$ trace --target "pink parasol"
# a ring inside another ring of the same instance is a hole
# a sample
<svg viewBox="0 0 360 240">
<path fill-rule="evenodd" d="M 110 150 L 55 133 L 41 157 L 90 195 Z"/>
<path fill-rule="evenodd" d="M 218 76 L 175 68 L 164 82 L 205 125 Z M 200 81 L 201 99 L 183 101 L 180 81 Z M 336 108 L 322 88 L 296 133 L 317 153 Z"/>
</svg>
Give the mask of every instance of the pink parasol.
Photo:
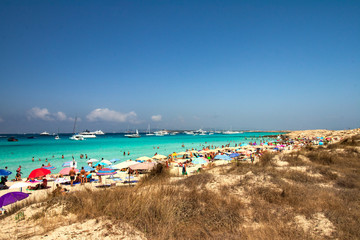
<svg viewBox="0 0 360 240">
<path fill-rule="evenodd" d="M 73 168 L 69 167 L 67 168 L 65 168 L 60 171 L 59 174 L 65 175 L 69 175 L 69 171 Z M 76 173 L 80 171 L 78 169 L 74 169 Z"/>
<path fill-rule="evenodd" d="M 151 170 L 155 165 L 155 163 L 147 162 L 143 162 L 145 163 L 140 163 L 129 166 L 129 168 L 133 169 L 134 170 Z"/>
</svg>

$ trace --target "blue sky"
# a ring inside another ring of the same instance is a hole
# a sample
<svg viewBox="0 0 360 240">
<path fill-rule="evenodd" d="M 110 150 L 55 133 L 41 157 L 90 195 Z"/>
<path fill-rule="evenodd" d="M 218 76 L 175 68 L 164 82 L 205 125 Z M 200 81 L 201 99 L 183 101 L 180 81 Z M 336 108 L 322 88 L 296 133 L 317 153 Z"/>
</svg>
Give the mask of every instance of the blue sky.
<svg viewBox="0 0 360 240">
<path fill-rule="evenodd" d="M 332 129 L 360 128 L 360 1 L 239 1 L 0 1 L 0 132 L 20 133 L 25 132 L 55 131 L 71 132 L 75 115 L 79 117 L 78 130 L 89 129 L 93 130 L 116 131 L 132 128 L 146 128 L 149 123 L 155 128 L 180 129 L 206 128 L 221 129 L 260 129 L 264 130 L 325 128 Z"/>
</svg>

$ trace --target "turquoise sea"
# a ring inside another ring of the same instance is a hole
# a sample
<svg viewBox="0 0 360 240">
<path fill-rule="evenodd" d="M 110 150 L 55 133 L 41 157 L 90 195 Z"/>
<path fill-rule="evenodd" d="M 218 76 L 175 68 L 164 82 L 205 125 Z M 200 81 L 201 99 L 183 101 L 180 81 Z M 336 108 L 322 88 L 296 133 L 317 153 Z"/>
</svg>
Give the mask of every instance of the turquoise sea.
<svg viewBox="0 0 360 240">
<path fill-rule="evenodd" d="M 139 157 L 144 156 L 152 157 L 155 153 L 167 155 L 173 152 L 178 152 L 193 148 L 199 150 L 206 146 L 221 146 L 229 143 L 233 146 L 240 143 L 245 143 L 257 141 L 259 143 L 261 139 L 265 140 L 269 140 L 265 135 L 274 135 L 282 133 L 266 132 L 244 132 L 244 133 L 232 135 L 217 134 L 211 135 L 192 135 L 180 134 L 173 136 L 169 135 L 163 136 L 147 136 L 143 133 L 141 138 L 130 138 L 124 137 L 124 134 L 107 134 L 99 136 L 94 139 L 87 139 L 84 141 L 77 141 L 69 140 L 70 134 L 60 134 L 60 140 L 55 140 L 54 136 L 26 135 L 0 134 L 0 170 L 7 166 L 9 170 L 14 173 L 8 178 L 12 180 L 15 176 L 15 171 L 20 164 L 22 167 L 22 177 L 26 177 L 34 169 L 47 164 L 46 159 L 57 168 L 53 173 L 58 173 L 62 168 L 64 162 L 71 161 L 73 156 L 78 163 L 78 167 L 86 165 L 86 159 L 80 159 L 80 154 L 87 154 L 88 158 L 93 158 L 101 160 L 103 158 L 108 160 L 115 159 L 120 159 L 120 162 L 130 159 L 134 160 Z M 14 137 L 18 139 L 18 142 L 7 142 L 8 137 Z M 33 156 L 35 161 L 31 162 Z"/>
</svg>

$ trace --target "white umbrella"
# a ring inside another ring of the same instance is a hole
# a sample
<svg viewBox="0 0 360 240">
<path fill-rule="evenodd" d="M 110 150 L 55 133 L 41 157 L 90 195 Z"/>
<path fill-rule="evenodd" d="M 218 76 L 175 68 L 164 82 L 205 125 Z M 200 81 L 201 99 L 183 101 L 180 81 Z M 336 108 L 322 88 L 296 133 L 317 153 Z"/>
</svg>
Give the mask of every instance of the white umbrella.
<svg viewBox="0 0 360 240">
<path fill-rule="evenodd" d="M 168 157 L 164 155 L 158 155 L 160 154 L 153 156 L 152 159 L 165 159 Z"/>
<path fill-rule="evenodd" d="M 135 160 L 145 161 L 150 160 L 152 159 L 146 156 L 142 156 L 144 157 L 140 157 Z"/>
<path fill-rule="evenodd" d="M 100 160 L 94 159 L 90 159 L 86 162 L 88 163 L 92 162 L 96 162 Z"/>
<path fill-rule="evenodd" d="M 22 192 L 22 188 L 25 187 L 31 186 L 29 185 L 31 184 L 24 182 L 20 182 L 16 183 L 9 187 L 9 189 L 15 189 L 20 188 L 21 193 Z"/>
<path fill-rule="evenodd" d="M 101 162 L 108 164 L 106 165 L 111 165 L 113 163 L 108 160 L 102 160 Z"/>
<path fill-rule="evenodd" d="M 128 161 L 122 162 L 118 164 L 111 166 L 112 169 L 120 169 L 127 168 L 131 165 L 133 165 L 137 163 L 137 162 L 129 160 Z"/>
<path fill-rule="evenodd" d="M 16 183 L 10 186 L 9 189 L 14 189 L 19 188 L 26 187 L 30 186 L 30 184 L 25 182 L 20 182 Z"/>
</svg>

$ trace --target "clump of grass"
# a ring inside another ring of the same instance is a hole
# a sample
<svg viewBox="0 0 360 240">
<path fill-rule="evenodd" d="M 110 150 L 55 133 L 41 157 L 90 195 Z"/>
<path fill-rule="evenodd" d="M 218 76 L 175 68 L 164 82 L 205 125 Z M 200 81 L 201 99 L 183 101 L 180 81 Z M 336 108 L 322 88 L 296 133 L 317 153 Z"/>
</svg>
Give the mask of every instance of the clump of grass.
<svg viewBox="0 0 360 240">
<path fill-rule="evenodd" d="M 306 156 L 313 162 L 316 163 L 323 165 L 329 165 L 334 163 L 335 159 L 334 153 L 333 155 L 332 153 L 325 151 L 320 150 L 318 151 L 314 151 L 308 152 Z"/>
<path fill-rule="evenodd" d="M 45 211 L 40 211 L 32 215 L 31 220 L 34 220 L 35 221 L 41 218 L 45 217 Z"/>
<path fill-rule="evenodd" d="M 273 159 L 276 154 L 271 152 L 265 152 L 260 158 L 259 164 L 264 167 L 267 166 L 272 166 L 273 164 Z"/>
<path fill-rule="evenodd" d="M 156 165 L 149 173 L 142 177 L 140 183 L 143 184 L 151 182 L 162 181 L 168 180 L 170 177 L 170 172 L 168 168 L 163 164 L 160 164 L 160 163 Z"/>
<path fill-rule="evenodd" d="M 187 187 L 188 188 L 195 188 L 199 186 L 200 187 L 205 185 L 214 179 L 214 177 L 212 174 L 205 172 L 202 173 L 190 176 L 179 181 L 175 184 L 181 184 Z"/>
<path fill-rule="evenodd" d="M 305 165 L 305 164 L 300 157 L 301 153 L 298 151 L 294 152 L 292 152 L 288 154 L 282 155 L 280 159 L 287 162 L 292 166 L 301 166 Z"/>
<path fill-rule="evenodd" d="M 309 176 L 306 172 L 294 171 L 286 171 L 282 173 L 282 177 L 283 177 L 290 180 L 294 181 L 298 183 L 303 183 L 307 184 L 310 183 L 314 183 L 319 182 L 319 179 L 314 177 Z"/>
<path fill-rule="evenodd" d="M 324 166 L 320 165 L 319 166 L 313 167 L 312 168 L 314 172 L 319 173 L 326 179 L 324 180 L 333 181 L 331 180 L 336 180 L 338 177 L 338 175 L 331 170 L 328 166 Z"/>
</svg>

